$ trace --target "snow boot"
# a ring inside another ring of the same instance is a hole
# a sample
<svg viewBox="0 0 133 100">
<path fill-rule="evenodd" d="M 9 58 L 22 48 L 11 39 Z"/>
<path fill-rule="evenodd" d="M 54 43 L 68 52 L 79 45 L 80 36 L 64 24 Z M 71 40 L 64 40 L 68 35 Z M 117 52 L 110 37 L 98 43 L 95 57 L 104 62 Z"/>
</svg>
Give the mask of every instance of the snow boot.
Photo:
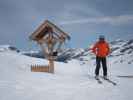
<svg viewBox="0 0 133 100">
<path fill-rule="evenodd" d="M 98 80 L 99 78 L 98 74 L 97 76 L 96 74 L 95 79 Z"/>
</svg>

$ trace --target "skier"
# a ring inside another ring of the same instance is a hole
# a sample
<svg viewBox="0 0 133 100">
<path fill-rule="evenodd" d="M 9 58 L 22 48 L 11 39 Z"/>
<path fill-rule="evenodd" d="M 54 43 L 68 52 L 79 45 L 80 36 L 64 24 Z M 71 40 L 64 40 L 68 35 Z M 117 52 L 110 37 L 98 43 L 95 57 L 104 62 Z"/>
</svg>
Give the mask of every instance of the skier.
<svg viewBox="0 0 133 100">
<path fill-rule="evenodd" d="M 103 78 L 106 79 L 107 79 L 107 69 L 106 58 L 109 53 L 110 53 L 110 49 L 109 44 L 105 41 L 105 37 L 102 35 L 99 36 L 99 40 L 100 41 L 96 42 L 97 43 L 93 46 L 92 51 L 96 56 L 96 63 L 95 76 L 96 74 L 95 78 L 98 79 L 99 77 L 99 72 L 101 65 L 102 62 L 103 74 Z"/>
</svg>

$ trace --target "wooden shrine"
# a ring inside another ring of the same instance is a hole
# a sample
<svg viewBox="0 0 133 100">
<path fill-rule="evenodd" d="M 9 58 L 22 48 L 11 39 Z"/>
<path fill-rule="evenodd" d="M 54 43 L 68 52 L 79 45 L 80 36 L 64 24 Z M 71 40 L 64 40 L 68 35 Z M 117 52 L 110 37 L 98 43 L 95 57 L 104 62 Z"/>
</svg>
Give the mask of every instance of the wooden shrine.
<svg viewBox="0 0 133 100">
<path fill-rule="evenodd" d="M 35 32 L 32 33 L 29 38 L 30 38 L 30 40 L 36 41 L 40 46 L 44 54 L 44 56 L 49 62 L 50 63 L 46 66 L 47 65 L 31 65 L 31 71 L 36 72 L 45 72 L 54 73 L 54 61 L 56 58 L 58 54 L 59 51 L 60 53 L 61 46 L 66 40 L 70 40 L 70 36 L 66 33 L 64 32 L 54 24 L 51 22 L 47 20 L 43 22 L 35 31 Z"/>
</svg>

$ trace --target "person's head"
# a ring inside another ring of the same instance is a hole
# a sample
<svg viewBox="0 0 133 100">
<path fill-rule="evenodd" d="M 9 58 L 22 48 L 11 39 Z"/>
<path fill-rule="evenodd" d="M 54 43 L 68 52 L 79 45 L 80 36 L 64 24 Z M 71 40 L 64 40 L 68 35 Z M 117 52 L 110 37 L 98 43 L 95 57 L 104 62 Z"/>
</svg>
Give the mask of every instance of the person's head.
<svg viewBox="0 0 133 100">
<path fill-rule="evenodd" d="M 99 41 L 104 41 L 105 40 L 105 36 L 104 35 L 100 35 L 99 37 Z"/>
</svg>

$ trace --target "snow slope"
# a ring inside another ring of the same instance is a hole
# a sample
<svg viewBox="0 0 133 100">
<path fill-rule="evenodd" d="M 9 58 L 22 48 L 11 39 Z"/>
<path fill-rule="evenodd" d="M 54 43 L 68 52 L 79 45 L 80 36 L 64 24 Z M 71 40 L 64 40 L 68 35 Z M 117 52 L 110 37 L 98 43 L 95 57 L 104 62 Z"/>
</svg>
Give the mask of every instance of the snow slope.
<svg viewBox="0 0 133 100">
<path fill-rule="evenodd" d="M 120 78 L 116 76 L 119 75 L 131 75 L 132 73 L 133 68 L 132 64 L 122 63 L 118 63 L 114 64 L 115 59 L 113 58 L 109 58 L 108 61 L 109 77 L 118 84 L 117 86 L 113 86 L 112 84 L 107 82 L 103 80 L 103 84 L 98 84 L 96 80 L 94 80 L 94 74 L 93 74 L 95 67 L 95 61 L 91 59 L 92 58 L 88 56 L 88 61 L 84 62 L 84 64 L 83 65 L 82 61 L 76 60 L 72 60 L 67 63 L 56 62 L 55 65 L 55 74 L 44 73 L 30 72 L 30 64 L 47 64 L 47 61 L 43 59 L 28 57 L 15 52 L 0 52 L 0 100 L 132 100 L 133 98 L 132 91 L 133 93 L 133 79 L 131 78 Z"/>
</svg>

